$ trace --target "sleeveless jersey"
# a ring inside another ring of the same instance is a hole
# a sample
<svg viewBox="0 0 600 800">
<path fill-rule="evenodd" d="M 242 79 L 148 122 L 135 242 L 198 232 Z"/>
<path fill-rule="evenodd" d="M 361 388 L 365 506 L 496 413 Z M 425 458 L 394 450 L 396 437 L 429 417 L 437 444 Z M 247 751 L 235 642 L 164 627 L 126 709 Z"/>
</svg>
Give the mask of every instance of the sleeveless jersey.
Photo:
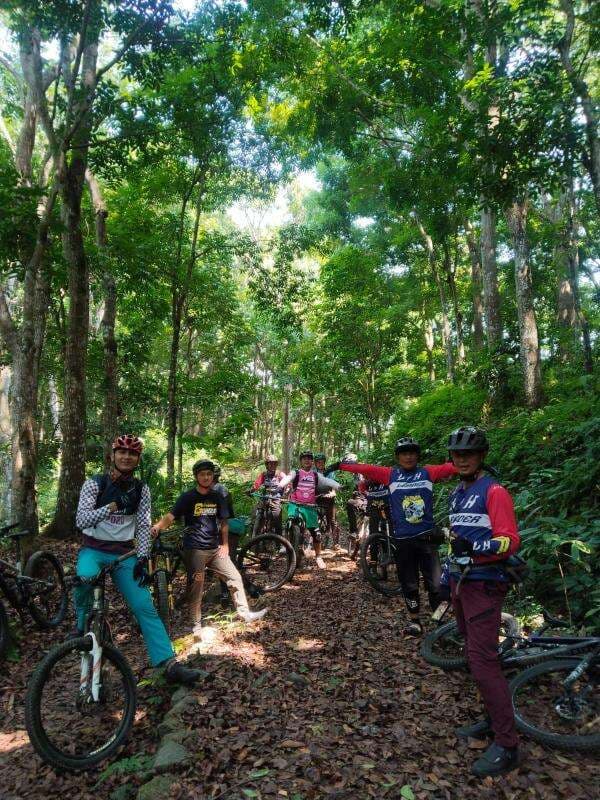
<svg viewBox="0 0 600 800">
<path fill-rule="evenodd" d="M 433 513 L 433 481 L 426 467 L 418 467 L 412 471 L 405 470 L 399 467 L 394 467 L 391 471 L 389 487 L 391 512 L 394 538 L 404 539 L 413 538 L 432 530 L 434 526 Z"/>
<path fill-rule="evenodd" d="M 315 504 L 316 500 L 316 490 L 318 482 L 318 474 L 313 470 L 306 471 L 299 467 L 293 480 L 294 490 L 290 496 L 291 500 L 301 503 L 311 504 Z"/>
<path fill-rule="evenodd" d="M 468 487 L 460 485 L 451 493 L 449 500 L 449 515 L 451 530 L 454 535 L 460 538 L 464 538 L 476 545 L 478 555 L 485 556 L 490 556 L 490 541 L 493 536 L 493 532 L 487 507 L 487 495 L 492 486 L 499 485 L 496 480 L 488 476 L 483 476 Z M 465 576 L 465 580 L 489 580 L 504 581 L 508 579 L 504 570 L 490 563 L 473 565 Z"/>
</svg>

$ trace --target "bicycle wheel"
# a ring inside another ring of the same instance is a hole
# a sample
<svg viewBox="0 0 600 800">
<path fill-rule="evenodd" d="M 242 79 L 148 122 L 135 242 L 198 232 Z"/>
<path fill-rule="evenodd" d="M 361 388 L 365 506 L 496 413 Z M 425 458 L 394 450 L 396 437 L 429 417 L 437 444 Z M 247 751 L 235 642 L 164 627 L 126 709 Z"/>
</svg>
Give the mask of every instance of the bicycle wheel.
<svg viewBox="0 0 600 800">
<path fill-rule="evenodd" d="M 159 569 L 154 572 L 152 576 L 152 591 L 154 603 L 159 616 L 163 622 L 168 633 L 170 629 L 170 609 L 167 572 L 163 569 Z"/>
<path fill-rule="evenodd" d="M 420 649 L 420 654 L 428 663 L 448 671 L 467 668 L 467 659 L 463 634 L 459 632 L 456 621 L 451 621 L 427 634 L 422 641 Z M 502 613 L 501 618 L 500 639 L 502 648 L 502 641 L 514 636 L 518 636 L 520 632 L 520 626 L 517 620 L 510 614 Z"/>
<path fill-rule="evenodd" d="M 43 629 L 48 629 L 56 627 L 64 621 L 66 615 L 68 603 L 68 594 L 64 582 L 64 576 L 61 564 L 57 557 L 47 551 L 36 551 L 28 560 L 24 569 L 24 575 L 34 579 L 37 583 L 29 584 L 28 588 L 29 592 L 28 607 L 32 617 L 38 626 Z"/>
<path fill-rule="evenodd" d="M 581 663 L 579 657 L 548 661 L 534 666 L 517 675 L 510 684 L 516 723 L 518 729 L 540 743 L 560 749 L 582 751 L 600 750 L 600 668 L 598 664 L 592 665 L 570 686 L 565 686 L 565 681 Z"/>
<path fill-rule="evenodd" d="M 365 538 L 361 544 L 360 553 L 360 564 L 363 575 L 369 584 L 378 592 L 388 597 L 401 595 L 402 591 L 398 581 L 393 552 L 389 539 L 381 534 L 377 533 Z"/>
<path fill-rule="evenodd" d="M 304 566 L 305 554 L 303 543 L 303 531 L 300 525 L 293 523 L 289 527 L 289 541 L 295 553 L 296 559 L 296 565 L 295 569 L 300 570 Z"/>
<path fill-rule="evenodd" d="M 8 650 L 10 642 L 10 632 L 8 616 L 6 610 L 2 601 L 0 599 L 0 661 L 2 661 Z"/>
<path fill-rule="evenodd" d="M 90 658 L 91 637 L 80 637 L 66 642 L 53 648 L 38 666 L 29 682 L 25 700 L 25 723 L 33 747 L 45 762 L 56 768 L 74 771 L 87 769 L 115 753 L 125 741 L 133 724 L 136 706 L 136 686 L 134 677 L 126 660 L 118 650 L 109 645 L 103 647 L 100 694 L 99 701 L 92 700 L 86 679 L 82 682 L 83 659 Z"/>
<path fill-rule="evenodd" d="M 296 565 L 296 554 L 290 542 L 283 538 L 274 534 L 265 534 L 251 539 L 238 552 L 237 565 L 245 582 L 249 583 L 263 592 L 269 592 L 280 588 L 293 575 Z"/>
</svg>

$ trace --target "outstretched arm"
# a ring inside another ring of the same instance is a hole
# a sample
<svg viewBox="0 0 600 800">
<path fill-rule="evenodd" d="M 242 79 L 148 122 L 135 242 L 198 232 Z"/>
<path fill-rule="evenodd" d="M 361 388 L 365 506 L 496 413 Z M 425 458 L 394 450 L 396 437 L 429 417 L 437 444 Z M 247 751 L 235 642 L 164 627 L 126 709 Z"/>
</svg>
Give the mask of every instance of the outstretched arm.
<svg viewBox="0 0 600 800">
<path fill-rule="evenodd" d="M 339 466 L 340 469 L 349 472 L 362 474 L 366 478 L 370 479 L 378 483 L 389 485 L 393 468 L 376 465 L 353 463 L 346 463 L 342 462 Z"/>
</svg>

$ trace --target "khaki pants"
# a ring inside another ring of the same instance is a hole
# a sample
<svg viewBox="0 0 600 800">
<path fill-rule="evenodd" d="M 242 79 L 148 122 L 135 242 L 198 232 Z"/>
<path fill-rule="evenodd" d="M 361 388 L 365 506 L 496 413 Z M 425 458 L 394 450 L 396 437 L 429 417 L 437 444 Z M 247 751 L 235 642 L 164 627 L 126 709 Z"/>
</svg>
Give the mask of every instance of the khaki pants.
<svg viewBox="0 0 600 800">
<path fill-rule="evenodd" d="M 206 550 L 194 549 L 185 549 L 183 555 L 187 570 L 188 584 L 188 599 L 192 624 L 201 623 L 201 609 L 205 572 L 208 567 L 215 575 L 226 583 L 237 611 L 241 613 L 247 612 L 249 608 L 241 576 L 229 556 L 225 557 L 217 557 L 217 549 Z"/>
</svg>

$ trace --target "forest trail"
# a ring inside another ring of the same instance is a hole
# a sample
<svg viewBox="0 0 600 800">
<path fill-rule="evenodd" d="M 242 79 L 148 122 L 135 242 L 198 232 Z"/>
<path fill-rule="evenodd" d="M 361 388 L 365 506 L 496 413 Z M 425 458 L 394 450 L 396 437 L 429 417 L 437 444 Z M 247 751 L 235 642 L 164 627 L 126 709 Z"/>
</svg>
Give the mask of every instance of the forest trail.
<svg viewBox="0 0 600 800">
<path fill-rule="evenodd" d="M 473 718 L 478 707 L 471 679 L 464 673 L 446 674 L 428 666 L 417 654 L 417 642 L 401 638 L 404 615 L 400 600 L 380 598 L 361 579 L 356 566 L 345 555 L 325 552 L 327 570 L 310 569 L 267 600 L 271 613 L 253 628 L 224 622 L 212 644 L 203 645 L 204 652 L 189 659 L 215 675 L 198 688 L 185 720 L 190 732 L 185 745 L 194 755 L 193 764 L 181 772 L 172 788 L 172 798 L 217 798 L 221 800 L 314 800 L 318 798 L 402 798 L 420 800 L 467 800 L 471 798 L 559 798 L 594 800 L 600 780 L 600 760 L 547 750 L 524 740 L 525 765 L 505 778 L 480 783 L 469 775 L 469 766 L 477 755 L 477 748 L 457 741 L 452 728 Z M 3 800 L 67 797 L 71 800 L 93 798 L 134 798 L 140 778 L 135 774 L 91 772 L 80 776 L 57 775 L 34 756 L 23 731 L 22 700 L 27 675 L 39 657 L 42 639 L 37 633 L 23 650 L 23 662 L 5 665 L 0 673 L 0 782 Z M 136 754 L 152 754 L 157 749 L 156 724 L 167 708 L 168 691 L 163 687 L 143 687 L 140 698 L 140 715 L 122 758 Z M 126 623 L 117 639 L 140 674 L 143 655 L 140 639 L 128 633 Z"/>
</svg>

